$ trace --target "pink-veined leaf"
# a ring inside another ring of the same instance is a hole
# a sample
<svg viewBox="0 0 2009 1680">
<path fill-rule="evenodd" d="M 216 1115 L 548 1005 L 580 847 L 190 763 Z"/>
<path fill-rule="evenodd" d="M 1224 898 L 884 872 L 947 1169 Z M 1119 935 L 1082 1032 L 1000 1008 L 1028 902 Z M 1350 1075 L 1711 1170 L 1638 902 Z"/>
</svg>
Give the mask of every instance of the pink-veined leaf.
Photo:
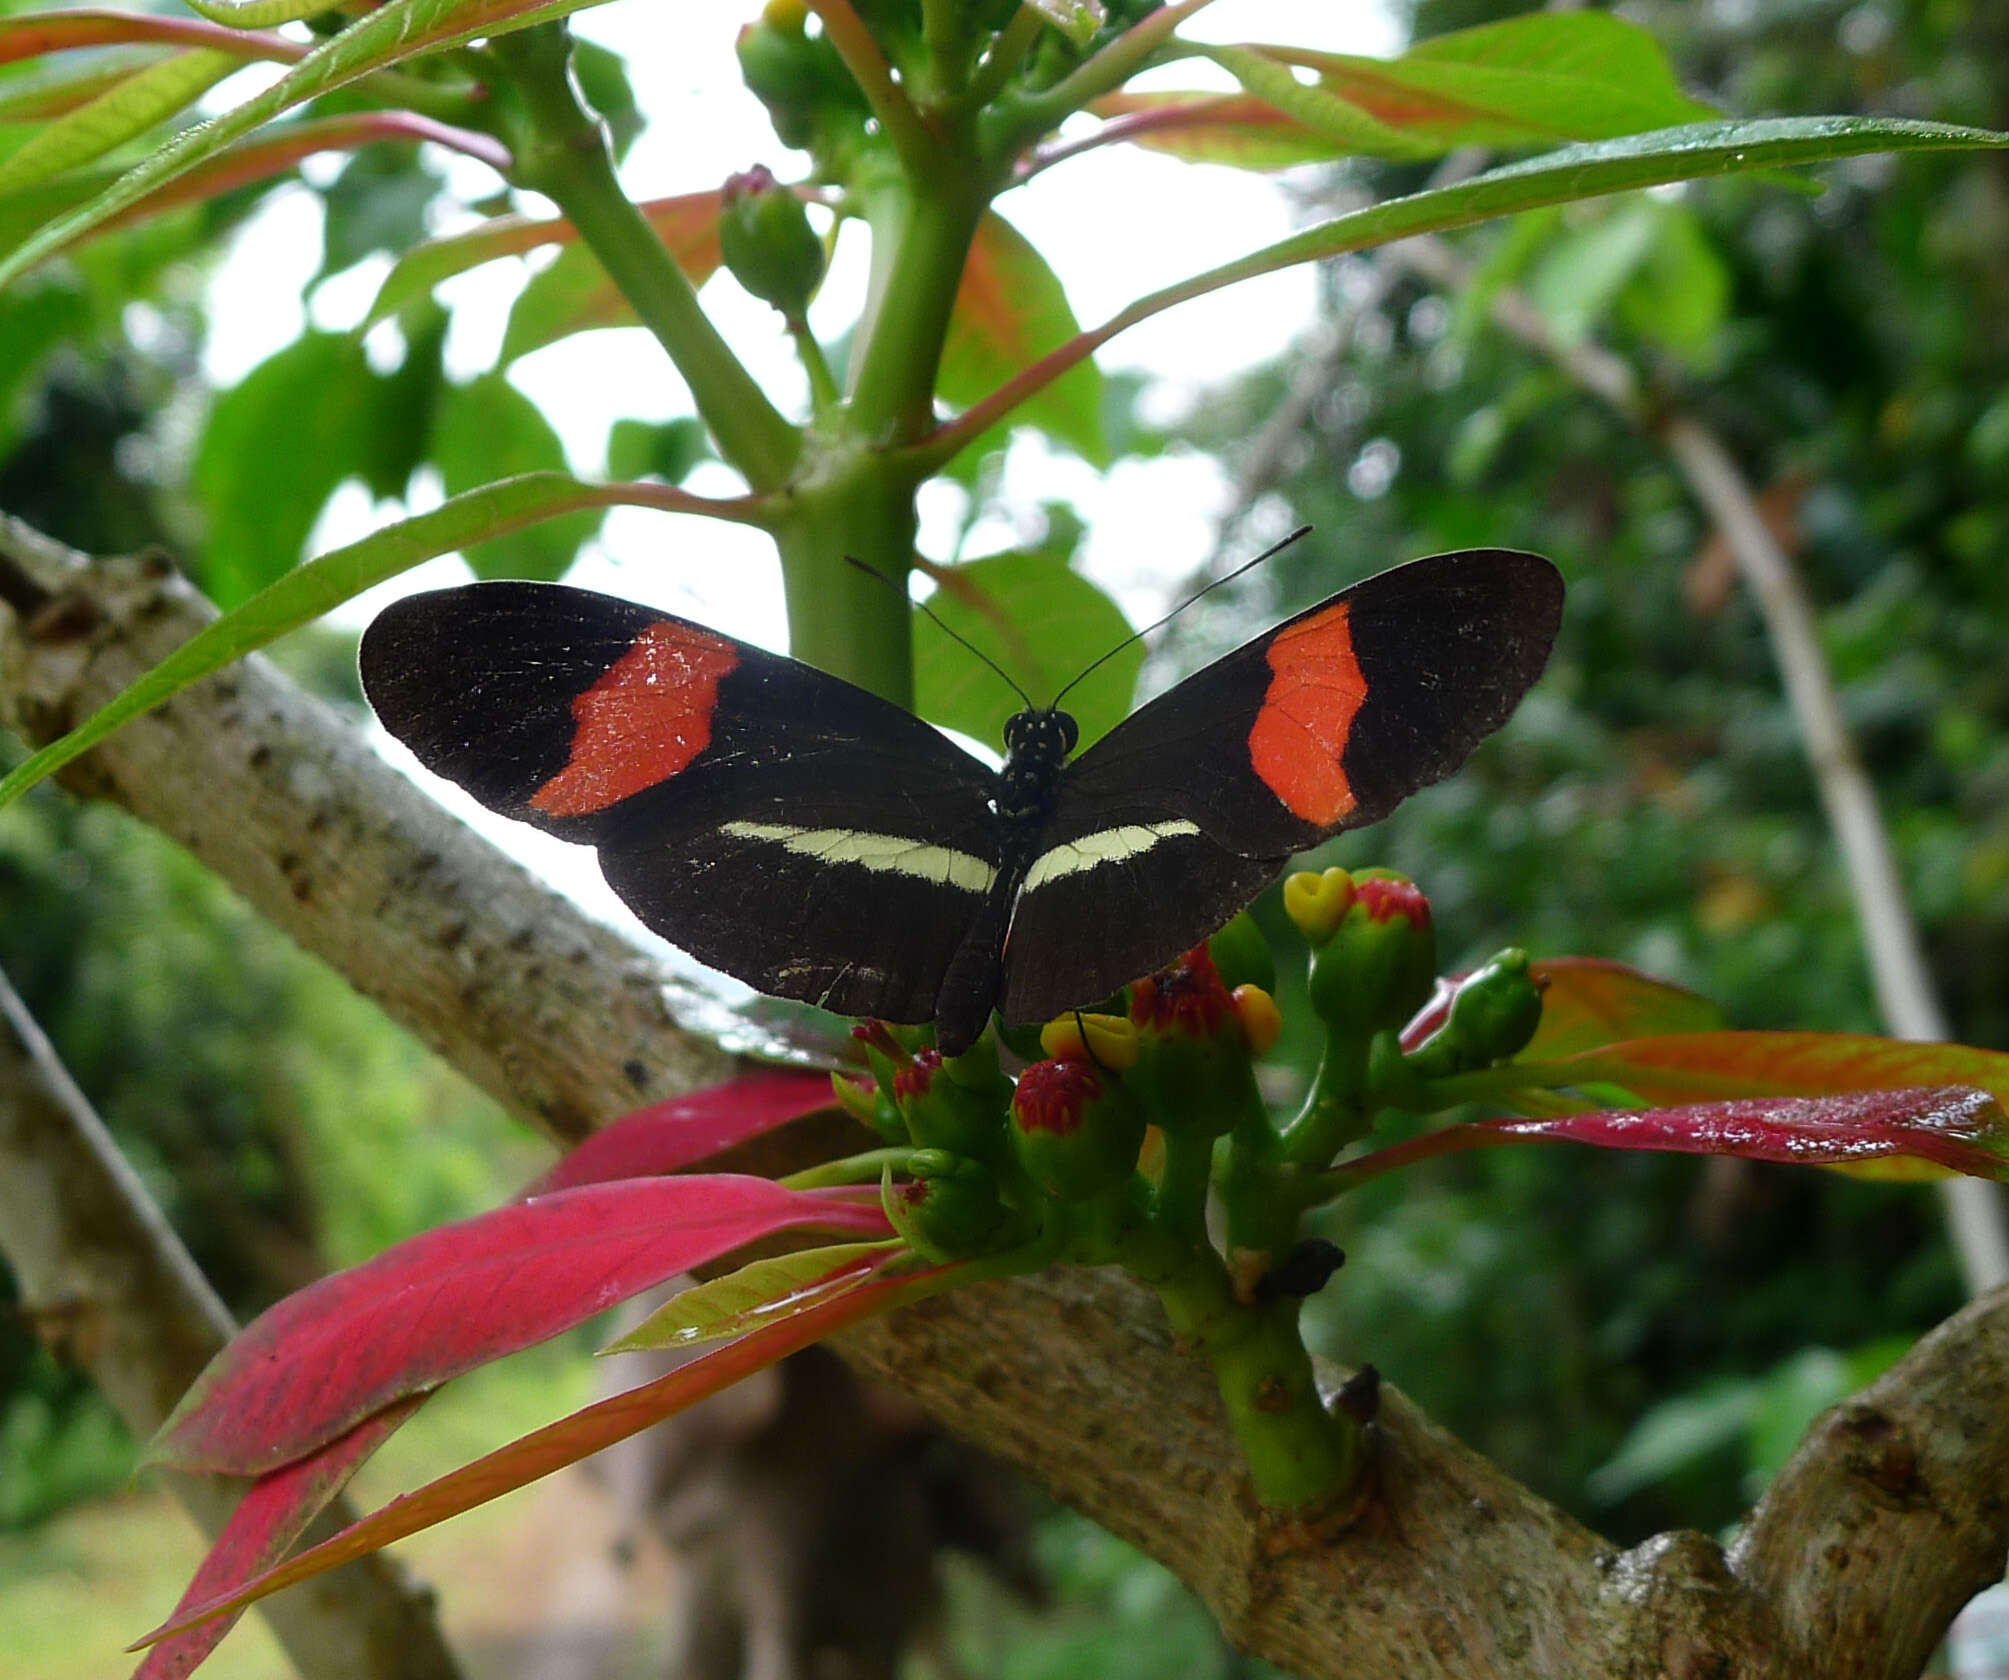
<svg viewBox="0 0 2009 1680">
<path fill-rule="evenodd" d="M 881 1278 L 756 1331 L 656 1379 L 562 1419 L 392 1502 L 328 1541 L 206 1603 L 184 1608 L 134 1647 L 164 1639 L 211 1616 L 223 1614 L 480 1505 L 564 1467 L 656 1423 L 829 1334 L 884 1311 L 954 1286 L 971 1263 L 959 1262 L 910 1276 Z"/>
<path fill-rule="evenodd" d="M 1722 1012 L 1710 999 L 1621 963 L 1599 958 L 1563 957 L 1533 961 L 1529 972 L 1543 988 L 1543 1013 L 1534 1037 L 1522 1053 L 1523 1059 L 1561 1057 L 1626 1040 L 1652 1036 L 1716 1031 L 1723 1026 Z M 1464 975 L 1439 979 L 1432 1000 L 1403 1028 L 1401 1039 L 1405 1051 L 1416 1048 L 1443 1024 Z"/>
<path fill-rule="evenodd" d="M 421 1394 L 394 1403 L 306 1457 L 258 1479 L 248 1491 L 209 1550 L 177 1606 L 177 1614 L 224 1593 L 280 1561 L 321 1510 L 342 1490 L 359 1466 L 425 1402 Z M 131 1680 L 181 1680 L 201 1664 L 243 1613 L 239 1611 L 204 1621 L 153 1646 Z"/>
<path fill-rule="evenodd" d="M 988 211 L 978 224 L 959 283 L 938 370 L 937 392 L 950 405 L 968 405 L 1079 333 L 1079 326 L 1058 277 L 1035 247 L 997 213 Z M 1044 431 L 1094 464 L 1107 463 L 1101 416 L 1102 380 L 1092 360 L 1083 360 L 1020 409 L 1015 420 Z"/>
<path fill-rule="evenodd" d="M 276 34 L 251 34 L 192 19 L 96 8 L 53 9 L 0 20 L 0 65 L 61 51 L 137 43 L 154 43 L 222 51 L 243 59 L 294 63 L 308 55 L 309 47 Z"/>
<path fill-rule="evenodd" d="M 131 75 L 141 62 L 121 57 L 117 63 L 97 64 L 80 74 L 19 79 L 21 84 L 0 100 L 0 123 L 34 123 L 58 117 L 86 105 Z"/>
<path fill-rule="evenodd" d="M 501 216 L 464 232 L 428 241 L 403 254 L 386 277 L 363 323 L 364 328 L 392 314 L 447 279 L 492 260 L 521 254 L 548 244 L 575 245 L 577 230 L 564 218 Z M 717 225 L 721 193 L 715 189 L 643 202 L 638 207 L 693 286 L 701 286 L 722 263 Z M 623 324 L 634 319 L 631 311 L 615 320 L 615 304 L 599 307 L 589 299 L 578 307 L 605 317 L 586 324 Z M 619 296 L 595 261 L 591 266 L 608 298 Z M 527 341 L 531 323 L 518 326 L 512 310 L 512 330 Z M 546 281 L 544 287 L 555 290 L 561 283 Z M 542 309 L 537 313 L 557 315 L 557 309 Z M 532 278 L 536 287 L 547 270 Z"/>
<path fill-rule="evenodd" d="M 1716 1155 L 1839 1168 L 1881 1177 L 1933 1177 L 1949 1172 L 1996 1179 L 2009 1177 L 2009 1119 L 1990 1093 L 1960 1085 L 1856 1091 L 1818 1096 L 1774 1096 L 1640 1110 L 1609 1110 L 1541 1118 L 1503 1118 L 1444 1128 L 1350 1161 L 1330 1178 L 1352 1184 L 1449 1153 L 1526 1141 L 1570 1141 L 1608 1148 Z"/>
<path fill-rule="evenodd" d="M 256 1475 L 295 1460 L 395 1400 L 550 1337 L 674 1275 L 775 1232 L 804 1228 L 883 1239 L 891 1230 L 878 1206 L 737 1174 L 642 1179 L 563 1190 L 418 1235 L 353 1269 L 321 1280 L 276 1304 L 244 1330 L 214 1359 L 162 1427 L 151 1456 L 174 1467 Z"/>
<path fill-rule="evenodd" d="M 644 1107 L 600 1129 L 562 1157 L 524 1193 L 533 1196 L 585 1184 L 674 1173 L 797 1118 L 834 1105 L 828 1074 L 774 1068 Z"/>
<path fill-rule="evenodd" d="M 780 1318 L 863 1286 L 896 1263 L 913 1256 L 903 1240 L 826 1246 L 754 1261 L 725 1276 L 701 1282 L 678 1293 L 629 1332 L 600 1351 L 607 1354 L 686 1348 L 700 1342 L 740 1336 Z"/>
</svg>

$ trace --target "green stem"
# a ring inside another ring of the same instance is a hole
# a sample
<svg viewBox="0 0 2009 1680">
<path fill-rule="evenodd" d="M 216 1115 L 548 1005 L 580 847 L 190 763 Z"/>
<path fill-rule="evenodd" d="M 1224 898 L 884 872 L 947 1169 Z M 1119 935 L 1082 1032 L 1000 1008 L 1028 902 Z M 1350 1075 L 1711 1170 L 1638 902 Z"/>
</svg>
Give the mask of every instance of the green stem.
<svg viewBox="0 0 2009 1680">
<path fill-rule="evenodd" d="M 840 399 L 835 379 L 820 344 L 804 319 L 792 319 L 786 324 L 809 382 L 813 412 L 819 419 L 834 409 Z"/>
<path fill-rule="evenodd" d="M 556 202 L 680 371 L 722 455 L 759 492 L 784 485 L 800 453 L 801 435 L 771 403 L 704 314 L 693 289 L 652 228 L 619 185 L 602 124 L 581 102 L 569 72 L 570 43 L 562 24 L 550 24 L 499 37 L 489 49 L 496 63 L 506 69 L 519 103 L 503 135 L 515 154 L 514 184 L 544 193 Z"/>
<path fill-rule="evenodd" d="M 988 53 L 980 63 L 962 100 L 965 109 L 980 110 L 994 100 L 1021 65 L 1046 25 L 1042 14 L 1030 4 L 1022 4 L 1004 29 L 995 38 Z"/>
<path fill-rule="evenodd" d="M 1300 1113 L 1282 1129 L 1282 1156 L 1288 1162 L 1316 1167 L 1326 1166 L 1344 1145 L 1366 1134 L 1372 1119 L 1363 1101 L 1369 1050 L 1368 1039 L 1334 1030 L 1330 1035 L 1312 1088 Z"/>
<path fill-rule="evenodd" d="M 848 0 L 809 0 L 810 8 L 820 17 L 825 35 L 864 94 L 868 104 L 897 153 L 910 169 L 922 168 L 935 143 L 908 98 L 894 78 L 884 54 Z"/>
<path fill-rule="evenodd" d="M 990 198 L 989 187 L 973 173 L 958 174 L 952 162 L 965 135 L 944 141 L 937 167 L 918 177 L 883 167 L 860 171 L 854 194 L 872 233 L 872 267 L 866 303 L 858 325 L 849 408 L 849 431 L 872 447 L 887 449 L 910 445 L 933 427 L 934 392 L 947 330 L 974 234 Z"/>
<path fill-rule="evenodd" d="M 785 1189 L 802 1190 L 878 1182 L 887 1166 L 902 1172 L 915 1152 L 913 1146 L 901 1145 L 868 1151 L 820 1164 L 787 1176 L 778 1181 Z"/>
<path fill-rule="evenodd" d="M 1211 1179 L 1213 1139 L 1190 1132 L 1165 1132 L 1164 1137 L 1164 1168 L 1153 1201 L 1153 1217 L 1168 1233 L 1191 1246 L 1205 1242 L 1206 1235 L 1206 1203 Z"/>
<path fill-rule="evenodd" d="M 1288 1300 L 1252 1307 L 1235 1302 L 1224 1266 L 1210 1247 L 1193 1251 L 1148 1228 L 1132 1234 L 1123 1263 L 1158 1291 L 1174 1331 L 1200 1349 L 1214 1371 L 1231 1426 L 1247 1462 L 1258 1498 L 1269 1508 L 1287 1510 L 1321 1505 L 1354 1490 L 1361 1470 L 1360 1426 L 1347 1416 L 1328 1413 L 1318 1395 L 1311 1364 L 1296 1325 L 1300 1303 Z"/>
</svg>

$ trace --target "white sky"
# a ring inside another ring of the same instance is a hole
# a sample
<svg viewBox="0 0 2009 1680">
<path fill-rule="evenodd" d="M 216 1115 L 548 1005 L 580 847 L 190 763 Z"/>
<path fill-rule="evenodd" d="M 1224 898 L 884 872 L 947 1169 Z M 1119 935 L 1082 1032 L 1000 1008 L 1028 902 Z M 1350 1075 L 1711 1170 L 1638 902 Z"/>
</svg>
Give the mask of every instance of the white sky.
<svg viewBox="0 0 2009 1680">
<path fill-rule="evenodd" d="M 1098 324 L 1141 294 L 1279 239 L 1294 229 L 1289 199 L 1272 178 L 1114 147 L 1084 153 L 1003 198 L 998 209 L 1048 257 L 1084 326 Z M 623 184 L 638 199 L 701 189 L 759 161 L 785 180 L 801 176 L 807 160 L 782 148 L 739 75 L 731 44 L 754 5 L 667 5 L 627 0 L 576 15 L 576 32 L 621 52 L 650 125 L 624 162 Z M 1009 454 L 1004 495 L 1027 509 L 1048 498 L 1072 500 L 1090 527 L 1082 569 L 1115 593 L 1136 623 L 1160 613 L 1165 594 L 1209 555 L 1228 494 L 1218 466 L 1202 456 L 1123 463 L 1105 476 L 1024 436 Z M 786 648 L 779 569 L 764 537 L 743 528 L 638 509 L 615 509 L 570 579 L 687 614 L 752 642 Z M 1171 418 L 1211 384 L 1282 353 L 1313 318 L 1314 273 L 1303 266 L 1185 304 L 1113 340 L 1097 358 L 1105 370 L 1147 370 L 1154 413 Z M 241 232 L 212 286 L 205 374 L 227 388 L 301 331 L 300 293 L 319 261 L 319 200 L 303 189 L 277 194 Z M 692 412 L 685 386 L 649 335 L 632 329 L 581 334 L 517 361 L 509 375 L 560 431 L 575 472 L 601 474 L 608 426 L 621 415 L 655 420 Z M 1398 27 L 1378 0 L 1219 0 L 1181 30 L 1188 39 L 1286 41 L 1329 50 L 1387 54 L 1400 46 Z M 532 269 L 513 258 L 454 279 L 439 294 L 455 312 L 446 350 L 449 375 L 468 379 L 493 366 L 510 304 Z M 788 412 L 800 412 L 803 379 L 775 315 L 720 273 L 702 291 L 705 307 L 752 372 Z M 626 922 L 584 851 L 482 813 L 457 791 L 419 773 L 441 799 L 597 913 Z M 317 553 L 437 501 L 437 490 L 375 507 L 354 483 L 331 502 L 309 549 Z M 380 257 L 324 283 L 310 304 L 314 324 L 339 331 L 359 322 L 390 264 Z M 825 338 L 848 326 L 863 294 L 862 228 L 851 228 L 811 316 Z M 446 556 L 355 602 L 342 616 L 360 625 L 388 595 L 464 580 L 462 562 Z M 922 550 L 942 553 L 960 492 L 923 498 Z M 468 199 L 492 195 L 499 182 L 484 166 L 442 153 L 451 181 Z M 1186 61 L 1139 86 L 1233 86 L 1213 65 Z M 710 464 L 689 482 L 699 492 L 732 495 L 740 486 L 728 469 Z M 270 68 L 231 78 L 207 102 L 213 110 L 244 98 Z M 981 532 L 972 553 L 1011 546 L 1012 531 Z M 314 179 L 332 178 L 341 159 L 312 161 Z M 415 771 L 409 756 L 388 742 L 389 757 Z"/>
</svg>

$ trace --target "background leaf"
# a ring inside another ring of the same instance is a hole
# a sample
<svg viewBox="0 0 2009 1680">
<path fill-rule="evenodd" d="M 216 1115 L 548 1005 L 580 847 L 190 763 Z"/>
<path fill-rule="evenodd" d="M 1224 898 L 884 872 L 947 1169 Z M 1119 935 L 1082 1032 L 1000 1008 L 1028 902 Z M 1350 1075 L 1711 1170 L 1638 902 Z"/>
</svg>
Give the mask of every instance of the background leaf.
<svg viewBox="0 0 2009 1680">
<path fill-rule="evenodd" d="M 1090 665 L 1130 636 L 1130 627 L 1110 597 L 1070 568 L 1064 557 L 1037 553 L 1008 553 L 956 566 L 927 604 L 946 623 L 1010 673 L 1037 705 L 1046 704 Z M 916 709 L 930 721 L 1001 748 L 1004 721 L 1025 704 L 997 674 L 924 615 L 916 615 L 914 640 Z M 1080 726 L 1083 747 L 1127 715 L 1144 657 L 1143 644 L 1132 641 L 1066 695 L 1066 707 Z"/>
<path fill-rule="evenodd" d="M 566 464 L 562 442 L 539 408 L 498 373 L 490 373 L 464 386 L 448 386 L 439 395 L 433 454 L 449 494 L 456 495 L 492 481 L 536 472 L 564 470 Z M 539 522 L 467 549 L 467 558 L 478 577 L 556 580 L 569 568 L 581 544 L 598 529 L 604 515 L 596 509 Z"/>
</svg>

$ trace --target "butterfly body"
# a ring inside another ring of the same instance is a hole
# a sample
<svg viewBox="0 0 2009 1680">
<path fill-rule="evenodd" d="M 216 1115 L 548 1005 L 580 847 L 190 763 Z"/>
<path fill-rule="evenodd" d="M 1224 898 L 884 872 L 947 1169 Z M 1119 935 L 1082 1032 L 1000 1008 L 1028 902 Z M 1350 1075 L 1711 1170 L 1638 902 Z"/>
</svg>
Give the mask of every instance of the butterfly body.
<svg viewBox="0 0 2009 1680">
<path fill-rule="evenodd" d="M 638 604 L 555 585 L 488 583 L 406 598 L 378 617 L 362 644 L 364 688 L 386 726 L 427 765 L 496 810 L 597 848 L 608 883 L 645 923 L 699 959 L 769 993 L 899 1022 L 933 1021 L 945 1054 L 968 1047 L 997 1007 L 1009 1022 L 1035 1021 L 1104 997 L 1209 935 L 1310 844 L 1381 817 L 1410 792 L 1451 772 L 1506 716 L 1541 669 L 1560 614 L 1560 580 L 1540 557 L 1483 549 L 1403 566 L 1319 604 L 1176 686 L 1074 757 L 1075 720 L 1056 708 L 1026 710 L 1007 723 L 1005 767 L 992 770 L 906 711 L 829 675 Z"/>
</svg>

